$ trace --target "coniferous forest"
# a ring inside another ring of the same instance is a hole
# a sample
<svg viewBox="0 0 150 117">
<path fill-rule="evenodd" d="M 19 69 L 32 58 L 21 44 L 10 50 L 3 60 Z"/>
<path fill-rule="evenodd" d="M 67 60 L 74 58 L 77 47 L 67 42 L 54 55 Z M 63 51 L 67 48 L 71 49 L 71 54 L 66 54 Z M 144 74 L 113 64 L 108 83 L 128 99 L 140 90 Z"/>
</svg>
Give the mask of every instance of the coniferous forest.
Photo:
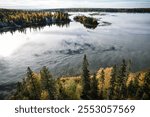
<svg viewBox="0 0 150 117">
<path fill-rule="evenodd" d="M 150 70 L 143 71 L 141 72 L 131 73 L 130 69 L 131 67 L 131 63 L 124 60 L 123 60 L 121 65 L 117 66 L 117 64 L 110 68 L 101 68 L 96 72 L 91 74 L 88 68 L 90 64 L 89 63 L 86 55 L 84 55 L 82 66 L 82 72 L 80 76 L 72 77 L 63 77 L 56 79 L 54 79 L 52 75 L 46 66 L 44 66 L 38 74 L 33 71 L 28 66 L 26 76 L 22 81 L 17 83 L 17 88 L 15 92 L 13 92 L 9 99 L 18 100 L 71 100 L 145 100 L 150 99 Z"/>
</svg>

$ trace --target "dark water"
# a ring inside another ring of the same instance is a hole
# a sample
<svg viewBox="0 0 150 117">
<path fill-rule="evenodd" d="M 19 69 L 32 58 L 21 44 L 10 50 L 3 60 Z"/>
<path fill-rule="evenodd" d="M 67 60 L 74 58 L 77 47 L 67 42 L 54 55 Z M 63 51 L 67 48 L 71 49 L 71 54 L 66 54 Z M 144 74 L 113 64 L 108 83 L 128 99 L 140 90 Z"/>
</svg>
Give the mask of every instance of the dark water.
<svg viewBox="0 0 150 117">
<path fill-rule="evenodd" d="M 96 14 L 92 16 L 99 19 L 100 25 L 95 29 L 87 29 L 81 24 L 74 21 L 72 17 L 80 13 L 69 13 L 74 15 L 71 16 L 72 21 L 69 26 L 59 27 L 55 25 L 51 26 L 52 27 L 47 26 L 41 29 L 26 29 L 26 32 L 22 33 L 17 31 L 12 34 L 10 32 L 4 33 L 0 35 L 0 85 L 14 83 L 21 80 L 25 74 L 27 66 L 30 66 L 32 70 L 39 71 L 42 66 L 48 66 L 53 75 L 56 77 L 63 75 L 79 74 L 81 70 L 81 65 L 82 59 L 84 54 L 87 54 L 90 65 L 90 70 L 93 71 L 97 70 L 100 67 L 104 67 L 111 66 L 115 64 L 119 64 L 123 59 L 130 60 L 132 61 L 132 70 L 136 71 L 149 68 L 150 66 L 150 14 L 137 14 L 115 13 L 108 13 Z M 81 13 L 83 14 L 88 15 L 92 13 Z"/>
</svg>

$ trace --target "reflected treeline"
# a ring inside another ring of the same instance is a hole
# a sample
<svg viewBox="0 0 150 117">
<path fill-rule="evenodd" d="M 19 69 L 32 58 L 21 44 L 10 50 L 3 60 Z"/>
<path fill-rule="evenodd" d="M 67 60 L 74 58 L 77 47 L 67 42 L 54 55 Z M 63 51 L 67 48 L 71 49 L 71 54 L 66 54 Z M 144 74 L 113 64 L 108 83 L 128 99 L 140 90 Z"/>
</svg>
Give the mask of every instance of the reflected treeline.
<svg viewBox="0 0 150 117">
<path fill-rule="evenodd" d="M 17 31 L 23 33 L 25 33 L 26 35 L 27 28 L 30 28 L 30 32 L 32 30 L 37 31 L 38 30 L 42 30 L 45 26 L 49 26 L 50 27 L 54 25 L 60 27 L 69 27 L 70 23 L 71 22 L 54 22 L 56 23 L 52 23 L 43 25 L 32 26 L 28 27 L 22 27 L 8 28 L 3 28 L 1 29 L 0 27 L 0 34 L 5 34 L 3 33 L 9 32 L 13 34 Z"/>
<path fill-rule="evenodd" d="M 59 12 L 41 11 L 32 11 L 14 10 L 10 10 L 0 9 L 0 33 L 3 33 L 9 31 L 12 33 L 16 31 L 17 30 L 21 32 L 25 32 L 26 31 L 25 29 L 27 28 L 40 29 L 45 26 L 50 26 L 55 25 L 60 27 L 67 26 L 65 27 L 69 26 L 70 21 L 68 13 L 63 12 Z"/>
</svg>

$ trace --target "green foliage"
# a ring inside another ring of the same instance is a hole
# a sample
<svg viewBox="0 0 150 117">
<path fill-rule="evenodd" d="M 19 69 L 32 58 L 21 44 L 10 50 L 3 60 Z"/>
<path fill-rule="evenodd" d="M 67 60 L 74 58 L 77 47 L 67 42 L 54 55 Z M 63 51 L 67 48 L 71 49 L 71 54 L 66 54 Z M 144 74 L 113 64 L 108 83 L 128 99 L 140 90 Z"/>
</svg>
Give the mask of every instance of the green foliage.
<svg viewBox="0 0 150 117">
<path fill-rule="evenodd" d="M 94 100 L 99 99 L 98 92 L 99 92 L 98 87 L 98 80 L 96 78 L 96 74 L 94 72 L 93 78 L 91 80 L 91 93 L 90 91 L 91 99 L 93 99 Z"/>
<path fill-rule="evenodd" d="M 123 60 L 122 62 L 122 66 L 121 64 L 120 68 L 118 72 L 118 75 L 116 81 L 116 94 L 117 92 L 116 96 L 117 94 L 117 99 L 126 99 L 127 91 L 126 87 L 127 89 L 126 85 L 127 79 L 128 78 L 127 65 L 125 60 Z"/>
<path fill-rule="evenodd" d="M 82 85 L 83 89 L 81 97 L 83 99 L 90 99 L 89 95 L 90 89 L 90 76 L 88 68 L 89 64 L 87 59 L 86 56 L 87 55 L 84 55 L 82 69 L 82 79 L 81 77 L 82 81 Z"/>
<path fill-rule="evenodd" d="M 115 95 L 115 93 L 116 82 L 117 76 L 117 66 L 115 66 L 117 65 L 113 66 L 111 74 L 111 77 L 108 91 L 107 98 L 107 99 L 111 99 L 109 100 L 114 99 L 116 98 L 114 97 Z"/>
<path fill-rule="evenodd" d="M 55 79 L 52 78 L 52 76 L 49 71 L 47 67 L 44 66 L 40 72 L 41 78 L 41 84 L 42 90 L 44 90 L 48 91 L 49 99 L 53 100 L 56 99 L 57 99 L 57 94 L 56 83 Z"/>
</svg>

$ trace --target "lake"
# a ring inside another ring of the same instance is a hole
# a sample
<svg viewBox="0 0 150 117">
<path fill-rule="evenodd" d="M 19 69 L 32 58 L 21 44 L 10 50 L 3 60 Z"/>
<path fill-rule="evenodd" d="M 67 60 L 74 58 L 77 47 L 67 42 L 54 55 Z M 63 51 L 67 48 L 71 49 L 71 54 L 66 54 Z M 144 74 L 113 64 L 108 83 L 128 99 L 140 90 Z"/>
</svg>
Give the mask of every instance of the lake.
<svg viewBox="0 0 150 117">
<path fill-rule="evenodd" d="M 73 75 L 80 74 L 82 66 L 82 61 L 84 54 L 88 54 L 87 55 L 90 65 L 90 71 L 92 72 L 97 70 L 101 67 L 107 67 L 111 66 L 115 64 L 121 64 L 122 59 L 131 60 L 132 62 L 132 72 L 147 69 L 150 67 L 150 14 L 115 13 L 91 13 L 89 12 L 85 13 L 81 13 L 77 12 L 73 13 L 70 12 L 71 24 L 61 27 L 54 25 L 36 29 L 32 29 L 28 28 L 21 33 L 19 30 L 12 33 L 10 32 L 1 33 L 0 36 L 0 85 L 8 84 L 18 82 L 16 81 L 21 81 L 25 74 L 28 66 L 33 70 L 38 72 L 43 66 L 48 66 L 51 72 L 54 76 L 56 78 L 63 75 Z M 83 14 L 97 18 L 100 24 L 94 29 L 89 29 L 85 27 L 81 24 L 73 20 L 74 15 L 75 16 L 79 14 Z"/>
</svg>

